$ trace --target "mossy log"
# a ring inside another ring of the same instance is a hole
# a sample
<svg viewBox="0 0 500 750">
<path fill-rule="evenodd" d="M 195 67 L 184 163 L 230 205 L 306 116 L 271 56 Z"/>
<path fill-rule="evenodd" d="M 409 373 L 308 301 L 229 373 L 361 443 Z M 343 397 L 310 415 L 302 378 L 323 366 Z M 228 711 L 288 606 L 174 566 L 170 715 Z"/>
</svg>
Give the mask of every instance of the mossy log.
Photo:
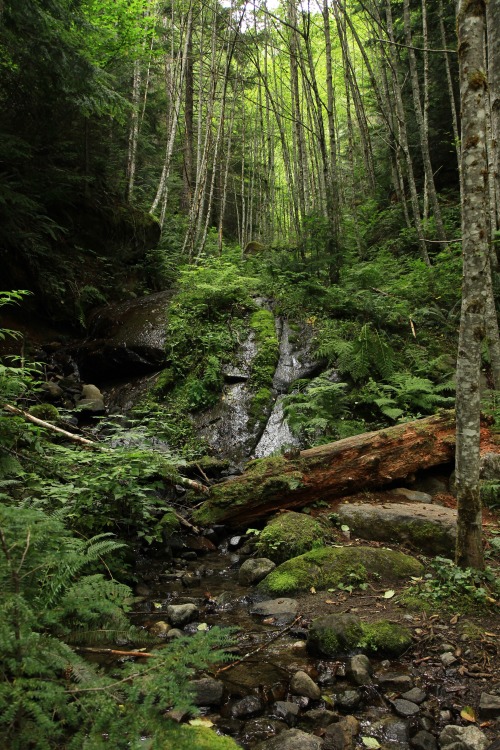
<svg viewBox="0 0 500 750">
<path fill-rule="evenodd" d="M 195 520 L 202 524 L 224 522 L 234 525 L 245 525 L 280 509 L 299 508 L 320 500 L 331 501 L 363 490 L 381 487 L 406 478 L 419 470 L 450 462 L 455 458 L 455 412 L 449 411 L 441 414 L 391 427 L 375 432 L 365 433 L 303 451 L 296 458 L 289 460 L 281 455 L 250 462 L 242 475 L 210 489 L 210 498 L 196 511 Z"/>
</svg>

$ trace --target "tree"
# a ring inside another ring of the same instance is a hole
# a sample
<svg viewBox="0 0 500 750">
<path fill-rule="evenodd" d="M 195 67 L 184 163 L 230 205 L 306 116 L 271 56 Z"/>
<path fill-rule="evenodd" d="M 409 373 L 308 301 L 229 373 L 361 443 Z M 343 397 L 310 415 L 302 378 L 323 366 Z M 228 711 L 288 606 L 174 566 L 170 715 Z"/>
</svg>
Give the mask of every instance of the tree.
<svg viewBox="0 0 500 750">
<path fill-rule="evenodd" d="M 486 145 L 487 79 L 484 69 L 485 7 L 483 0 L 460 0 L 457 12 L 457 23 L 462 123 L 461 146 L 463 288 L 457 366 L 456 418 L 457 422 L 456 461 L 458 516 L 458 529 L 456 561 L 459 566 L 482 569 L 484 565 L 482 542 L 482 518 L 479 480 L 480 414 L 480 391 L 479 386 L 482 342 L 485 335 L 485 318 L 488 290 L 484 282 L 489 273 L 487 156 Z"/>
</svg>

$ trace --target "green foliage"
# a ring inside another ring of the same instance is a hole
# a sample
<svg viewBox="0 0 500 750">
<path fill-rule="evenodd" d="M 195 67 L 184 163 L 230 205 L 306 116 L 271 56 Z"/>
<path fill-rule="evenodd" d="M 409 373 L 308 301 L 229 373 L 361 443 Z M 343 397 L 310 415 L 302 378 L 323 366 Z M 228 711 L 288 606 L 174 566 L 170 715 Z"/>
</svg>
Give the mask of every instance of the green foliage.
<svg viewBox="0 0 500 750">
<path fill-rule="evenodd" d="M 451 602 L 455 609 L 472 610 L 478 606 L 486 607 L 494 602 L 493 597 L 500 596 L 500 587 L 497 575 L 491 568 L 481 571 L 471 568 L 462 569 L 446 558 L 437 557 L 429 563 L 432 571 L 422 578 L 417 579 L 407 591 L 405 596 L 444 606 Z"/>
<path fill-rule="evenodd" d="M 97 563 L 121 546 L 104 535 L 85 541 L 72 537 L 59 520 L 34 509 L 0 507 L 0 581 L 4 602 L 0 614 L 0 639 L 3 658 L 0 673 L 0 743 L 12 750 L 25 750 L 30 747 L 98 750 L 110 746 L 119 749 L 140 747 L 144 735 L 151 736 L 151 748 L 174 748 L 176 732 L 161 715 L 169 708 L 192 709 L 188 679 L 195 671 L 225 658 L 219 647 L 227 642 L 227 635 L 218 630 L 175 641 L 145 663 L 129 663 L 111 675 L 102 674 L 74 652 L 69 643 L 88 643 L 92 635 L 101 642 L 112 643 L 117 636 L 141 638 L 129 625 L 125 613 L 131 593 L 128 588 L 99 574 L 85 575 L 84 569 Z"/>
<path fill-rule="evenodd" d="M 310 382 L 305 381 L 294 384 L 296 390 L 284 398 L 284 413 L 291 430 L 305 442 L 309 444 L 329 441 L 340 437 L 338 433 L 338 424 L 347 414 L 346 392 L 347 384 L 333 381 L 329 372 L 325 372 Z"/>
<path fill-rule="evenodd" d="M 388 383 L 377 383 L 371 379 L 358 393 L 359 398 L 363 403 L 376 405 L 382 414 L 392 420 L 416 418 L 424 414 L 431 413 L 438 408 L 450 408 L 454 402 L 454 397 L 444 394 L 449 393 L 454 393 L 455 385 L 451 380 L 437 385 L 427 378 L 418 377 L 407 373 L 402 372 L 393 374 Z"/>
<path fill-rule="evenodd" d="M 393 372 L 395 364 L 395 354 L 384 333 L 375 329 L 369 324 L 364 324 L 352 338 L 347 338 L 347 327 L 341 326 L 334 321 L 326 321 L 317 338 L 317 352 L 319 357 L 326 358 L 330 363 L 335 364 L 342 375 L 349 375 L 355 382 L 365 379 L 370 375 L 377 374 L 384 378 L 388 378 Z"/>
</svg>

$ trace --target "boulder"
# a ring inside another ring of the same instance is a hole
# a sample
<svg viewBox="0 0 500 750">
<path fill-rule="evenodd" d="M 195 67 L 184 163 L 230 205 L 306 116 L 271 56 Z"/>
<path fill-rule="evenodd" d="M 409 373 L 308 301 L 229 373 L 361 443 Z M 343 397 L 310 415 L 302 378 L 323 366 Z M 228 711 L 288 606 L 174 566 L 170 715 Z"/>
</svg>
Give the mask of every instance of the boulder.
<svg viewBox="0 0 500 750">
<path fill-rule="evenodd" d="M 448 508 L 424 503 L 390 503 L 382 505 L 362 504 L 344 504 L 339 506 L 338 515 L 341 523 L 348 525 L 352 533 L 360 538 L 379 541 L 407 543 L 420 551 L 433 555 L 453 555 L 456 542 L 456 511 Z"/>
<path fill-rule="evenodd" d="M 263 617 L 271 617 L 279 619 L 280 623 L 285 624 L 290 622 L 295 618 L 298 608 L 298 604 L 297 600 L 288 598 L 279 598 L 258 603 L 253 605 L 250 609 L 250 613 L 256 615 Z"/>
<path fill-rule="evenodd" d="M 394 655 L 402 654 L 412 643 L 410 631 L 398 624 L 383 620 L 366 624 L 353 614 L 331 614 L 316 619 L 311 622 L 308 637 L 308 647 L 311 652 L 330 657 L 339 656 L 360 648 L 370 653 Z"/>
<path fill-rule="evenodd" d="M 173 292 L 167 290 L 136 299 L 108 305 L 96 311 L 90 321 L 90 338 L 75 351 L 74 355 L 83 377 L 89 379 L 140 374 L 160 369 L 166 360 L 165 352 L 167 311 Z"/>
<path fill-rule="evenodd" d="M 198 609 L 195 604 L 191 603 L 175 605 L 167 605 L 166 612 L 171 624 L 175 628 L 181 627 L 193 620 L 198 613 Z"/>
<path fill-rule="evenodd" d="M 376 576 L 378 582 L 388 582 L 421 575 L 424 571 L 422 564 L 412 557 L 391 549 L 364 547 L 335 547 L 315 549 L 281 564 L 266 577 L 259 585 L 259 589 L 270 594 L 283 595 L 307 591 L 313 586 L 317 589 L 335 588 L 341 583 L 351 584 L 355 578 L 359 583 L 368 581 L 372 576 Z"/>
</svg>

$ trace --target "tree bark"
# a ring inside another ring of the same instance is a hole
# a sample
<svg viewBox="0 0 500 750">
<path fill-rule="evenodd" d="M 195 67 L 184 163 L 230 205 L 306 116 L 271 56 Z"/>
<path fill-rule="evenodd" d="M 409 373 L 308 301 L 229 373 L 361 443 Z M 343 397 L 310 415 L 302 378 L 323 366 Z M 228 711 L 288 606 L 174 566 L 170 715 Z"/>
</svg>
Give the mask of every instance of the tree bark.
<svg viewBox="0 0 500 750">
<path fill-rule="evenodd" d="M 480 393 L 479 388 L 482 342 L 485 335 L 485 317 L 487 290 L 484 285 L 484 278 L 489 262 L 487 205 L 488 200 L 486 138 L 487 81 L 484 69 L 485 6 L 483 1 L 458 0 L 457 22 L 462 130 L 461 164 L 463 185 L 462 198 L 462 234 L 463 268 L 462 304 L 457 365 L 457 393 L 456 472 L 458 511 L 458 529 L 456 553 L 456 563 L 462 567 L 485 568 L 482 541 L 482 515 L 479 485 L 480 429 Z"/>
<path fill-rule="evenodd" d="M 319 500 L 333 500 L 353 494 L 364 489 L 381 487 L 414 474 L 416 471 L 452 461 L 455 453 L 455 419 L 452 411 L 442 415 L 429 417 L 375 432 L 366 433 L 303 451 L 294 459 L 288 460 L 283 456 L 252 461 L 245 472 L 240 476 L 211 488 L 210 497 L 195 515 L 195 520 L 200 523 L 217 521 L 243 525 L 281 508 L 298 508 Z"/>
</svg>

